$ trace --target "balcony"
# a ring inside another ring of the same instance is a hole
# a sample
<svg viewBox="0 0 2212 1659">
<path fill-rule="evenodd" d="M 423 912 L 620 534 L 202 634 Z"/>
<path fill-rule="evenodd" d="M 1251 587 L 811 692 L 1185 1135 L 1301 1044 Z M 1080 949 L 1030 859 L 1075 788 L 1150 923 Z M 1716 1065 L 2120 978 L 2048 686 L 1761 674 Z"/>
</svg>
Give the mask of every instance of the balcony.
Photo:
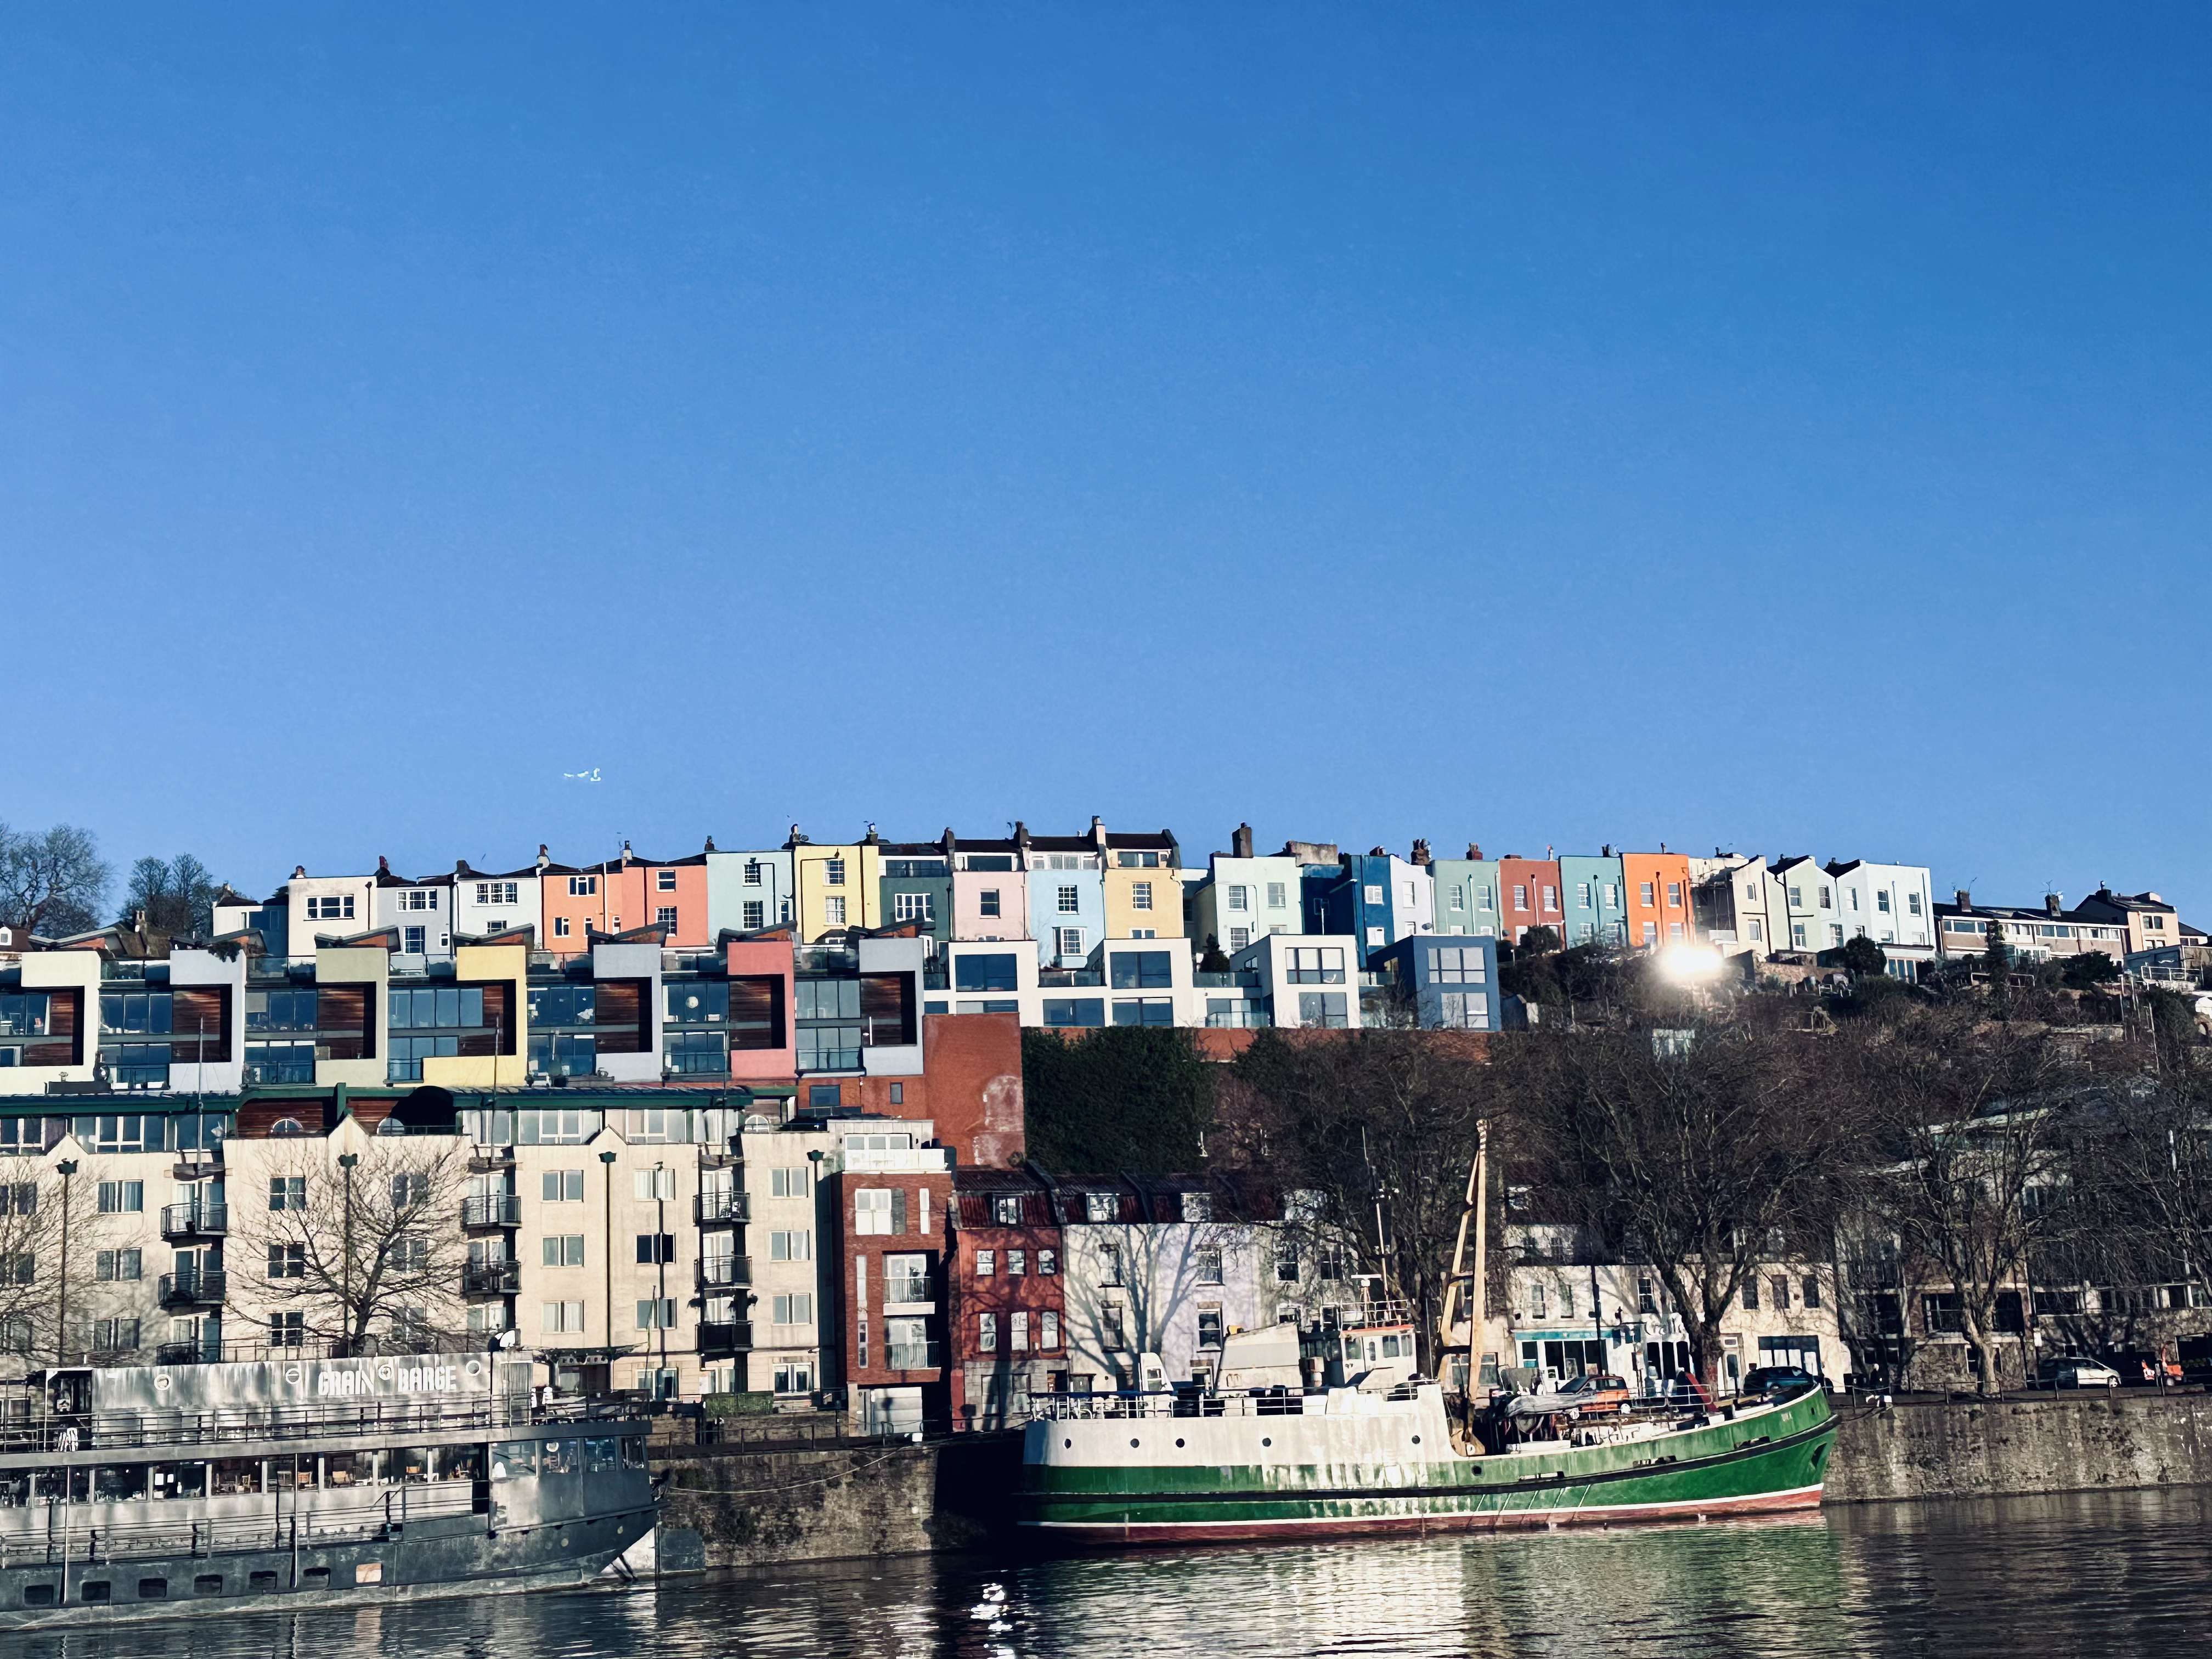
<svg viewBox="0 0 2212 1659">
<path fill-rule="evenodd" d="M 520 1217 L 520 1199 L 514 1194 L 494 1194 L 467 1198 L 462 1206 L 462 1224 L 465 1229 L 511 1228 L 519 1226 Z"/>
<path fill-rule="evenodd" d="M 155 1348 L 155 1364 L 160 1367 L 173 1367 L 190 1364 L 222 1363 L 223 1346 L 218 1341 L 174 1341 L 160 1344 Z"/>
<path fill-rule="evenodd" d="M 742 1192 L 700 1194 L 695 1200 L 695 1219 L 699 1225 L 721 1225 L 749 1222 L 749 1195 Z"/>
<path fill-rule="evenodd" d="M 174 1204 L 163 1207 L 159 1217 L 161 1237 L 167 1241 L 224 1236 L 228 1231 L 228 1204 L 207 1200 Z"/>
<path fill-rule="evenodd" d="M 227 1295 L 227 1271 L 219 1268 L 188 1270 L 159 1276 L 157 1295 L 161 1306 L 171 1307 L 222 1303 Z"/>
<path fill-rule="evenodd" d="M 937 1370 L 942 1367 L 942 1344 L 933 1340 L 918 1344 L 889 1344 L 884 1347 L 884 1369 L 896 1371 Z"/>
<path fill-rule="evenodd" d="M 750 1257 L 715 1255 L 702 1257 L 697 1263 L 697 1282 L 702 1289 L 748 1286 L 751 1282 Z"/>
<path fill-rule="evenodd" d="M 520 1287 L 520 1263 L 514 1261 L 470 1262 L 463 1269 L 463 1293 L 469 1296 L 501 1296 L 516 1293 Z"/>
<path fill-rule="evenodd" d="M 697 1327 L 699 1348 L 703 1356 L 726 1356 L 750 1351 L 752 1345 L 752 1327 L 750 1322 L 703 1322 Z"/>
</svg>

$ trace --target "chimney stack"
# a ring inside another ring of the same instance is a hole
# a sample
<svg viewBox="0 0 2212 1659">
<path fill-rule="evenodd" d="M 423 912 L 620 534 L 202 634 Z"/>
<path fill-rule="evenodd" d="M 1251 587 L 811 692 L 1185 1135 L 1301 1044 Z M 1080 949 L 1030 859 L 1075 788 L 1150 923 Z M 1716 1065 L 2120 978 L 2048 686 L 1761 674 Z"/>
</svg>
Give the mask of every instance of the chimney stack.
<svg viewBox="0 0 2212 1659">
<path fill-rule="evenodd" d="M 2060 916 L 2063 912 L 2063 900 L 2060 895 L 2054 893 L 2047 893 L 2044 898 L 2045 907 L 2048 915 L 2055 918 Z"/>
<path fill-rule="evenodd" d="M 390 875 L 390 870 L 387 858 L 380 855 L 378 861 L 378 874 L 382 875 Z"/>
<path fill-rule="evenodd" d="M 1477 842 L 1470 842 L 1468 845 L 1466 856 L 1468 861 L 1478 862 L 1483 860 L 1482 849 Z"/>
<path fill-rule="evenodd" d="M 1416 838 L 1412 844 L 1409 862 L 1418 866 L 1428 866 L 1432 861 L 1429 842 L 1422 838 Z"/>
<path fill-rule="evenodd" d="M 1955 898 L 1957 906 L 1961 909 L 1971 909 L 1972 905 L 1970 890 L 1965 889 L 1955 890 Z"/>
<path fill-rule="evenodd" d="M 538 848 L 536 861 L 536 866 L 541 872 L 550 865 L 550 861 L 547 844 L 541 843 Z"/>
<path fill-rule="evenodd" d="M 307 874 L 303 865 L 295 866 L 294 875 L 294 879 L 304 879 Z"/>
<path fill-rule="evenodd" d="M 1231 834 L 1231 856 L 1242 859 L 1251 859 L 1254 855 L 1254 832 L 1249 823 L 1241 823 Z"/>
</svg>

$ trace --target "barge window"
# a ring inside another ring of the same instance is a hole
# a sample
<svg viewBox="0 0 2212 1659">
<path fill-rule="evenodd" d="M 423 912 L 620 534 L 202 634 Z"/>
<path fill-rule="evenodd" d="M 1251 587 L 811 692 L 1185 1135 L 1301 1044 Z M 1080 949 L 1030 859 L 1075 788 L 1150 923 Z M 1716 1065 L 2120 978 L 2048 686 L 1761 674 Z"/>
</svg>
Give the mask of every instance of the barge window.
<svg viewBox="0 0 2212 1659">
<path fill-rule="evenodd" d="M 146 1577 L 139 1579 L 137 1587 L 138 1595 L 141 1600 L 166 1600 L 167 1594 L 167 1580 L 164 1577 Z"/>
<path fill-rule="evenodd" d="M 431 1455 L 428 1448 L 400 1448 L 386 1454 L 387 1479 L 395 1484 L 424 1484 L 431 1480 Z"/>
<path fill-rule="evenodd" d="M 436 1461 L 436 1480 L 453 1481 L 476 1481 L 484 1477 L 484 1447 L 472 1444 L 444 1447 L 439 1450 Z"/>
<path fill-rule="evenodd" d="M 325 1457 L 325 1486 L 331 1489 L 357 1486 L 372 1486 L 377 1484 L 376 1452 L 365 1450 L 327 1454 Z"/>
<path fill-rule="evenodd" d="M 620 1443 L 622 1466 L 629 1469 L 642 1469 L 647 1467 L 647 1440 L 641 1436 L 629 1436 L 623 1438 Z"/>
<path fill-rule="evenodd" d="M 112 1582 L 104 1580 L 90 1580 L 81 1583 L 76 1589 L 80 1602 L 87 1604 L 107 1603 L 112 1601 Z"/>
<path fill-rule="evenodd" d="M 538 1443 L 531 1440 L 500 1443 L 494 1448 L 491 1466 L 491 1479 L 496 1482 L 536 1475 L 538 1467 Z"/>
<path fill-rule="evenodd" d="M 217 1459 L 211 1464 L 210 1497 L 258 1495 L 263 1491 L 263 1467 L 260 1460 L 247 1458 Z"/>
<path fill-rule="evenodd" d="M 617 1440 L 611 1438 L 592 1438 L 585 1442 L 587 1473 L 595 1474 L 603 1473 L 614 1469 L 617 1464 Z"/>
<path fill-rule="evenodd" d="M 118 1466 L 104 1466 L 96 1470 L 94 1483 L 94 1500 L 98 1502 L 126 1502 L 144 1500 L 148 1494 L 148 1466 L 144 1464 L 127 1464 Z"/>
<path fill-rule="evenodd" d="M 548 1475 L 567 1475 L 577 1473 L 580 1443 L 574 1440 L 562 1439 L 544 1441 L 540 1461 L 540 1473 Z"/>
</svg>

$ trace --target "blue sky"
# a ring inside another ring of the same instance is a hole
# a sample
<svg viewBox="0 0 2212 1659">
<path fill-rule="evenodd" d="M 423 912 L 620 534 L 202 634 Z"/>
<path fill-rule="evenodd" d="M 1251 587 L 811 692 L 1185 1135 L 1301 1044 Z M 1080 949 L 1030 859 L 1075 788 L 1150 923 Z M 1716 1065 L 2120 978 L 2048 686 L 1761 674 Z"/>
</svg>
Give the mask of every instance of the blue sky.
<svg viewBox="0 0 2212 1659">
<path fill-rule="evenodd" d="M 858 833 L 1169 824 L 1200 854 L 1248 817 L 1260 836 L 1498 851 L 1668 844 L 1916 860 L 1991 899 L 2155 885 L 2207 920 L 2204 629 L 2208 604 L 2208 36 L 2201 9 L 2033 8 L 1106 8 L 1005 7 L 85 10 L 0 21 L 0 820 L 87 824 L 116 860 L 189 849 L 248 889 L 289 871 L 600 856 L 623 834 L 653 853 Z"/>
</svg>

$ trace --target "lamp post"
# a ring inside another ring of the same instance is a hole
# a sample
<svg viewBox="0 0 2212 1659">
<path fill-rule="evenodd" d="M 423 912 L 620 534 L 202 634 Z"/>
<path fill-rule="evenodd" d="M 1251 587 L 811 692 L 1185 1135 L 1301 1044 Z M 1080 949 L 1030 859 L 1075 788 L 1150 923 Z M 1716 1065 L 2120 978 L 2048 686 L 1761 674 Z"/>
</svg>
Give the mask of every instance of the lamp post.
<svg viewBox="0 0 2212 1659">
<path fill-rule="evenodd" d="M 337 1160 L 341 1168 L 343 1188 L 343 1313 L 345 1333 L 342 1344 L 341 1357 L 352 1357 L 355 1311 L 351 1298 L 353 1273 L 353 1173 L 360 1160 L 358 1152 L 340 1153 Z"/>
<path fill-rule="evenodd" d="M 69 1255 L 69 1234 L 70 1217 L 70 1182 L 79 1166 L 75 1159 L 63 1159 L 55 1165 L 63 1182 L 57 1339 L 57 1364 L 67 1364 L 68 1297 L 70 1266 Z"/>
<path fill-rule="evenodd" d="M 614 1346 L 615 1310 L 612 1291 L 614 1249 L 612 1201 L 614 1172 L 617 1153 L 611 1150 L 604 1150 L 599 1155 L 604 1169 L 604 1224 L 605 1240 L 603 1247 L 605 1289 L 606 1346 L 609 1391 L 612 1389 L 611 1364 Z"/>
</svg>

